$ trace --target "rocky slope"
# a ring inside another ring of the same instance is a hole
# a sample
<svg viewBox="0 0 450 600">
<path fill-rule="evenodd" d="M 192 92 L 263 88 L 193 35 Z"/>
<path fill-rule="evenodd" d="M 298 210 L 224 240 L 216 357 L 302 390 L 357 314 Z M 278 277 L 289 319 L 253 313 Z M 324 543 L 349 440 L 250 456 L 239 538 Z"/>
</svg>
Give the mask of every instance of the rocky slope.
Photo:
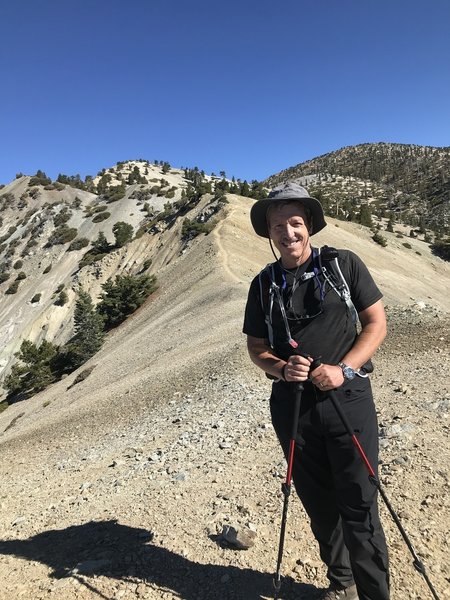
<svg viewBox="0 0 450 600">
<path fill-rule="evenodd" d="M 177 254 L 160 272 L 160 288 L 134 316 L 110 334 L 103 348 L 86 366 L 94 367 L 88 378 L 73 386 L 76 372 L 30 400 L 14 405 L 0 415 L 1 479 L 0 550 L 2 554 L 0 598 L 67 599 L 96 598 L 237 599 L 248 600 L 271 597 L 282 504 L 280 485 L 286 469 L 271 426 L 267 402 L 269 383 L 249 361 L 240 329 L 248 284 L 260 267 L 271 260 L 265 240 L 255 238 L 248 221 L 249 200 L 231 196 L 226 216 L 212 234 L 195 240 L 188 254 Z M 372 379 L 379 410 L 382 482 L 442 598 L 450 596 L 450 573 L 447 562 L 450 523 L 449 420 L 450 409 L 449 366 L 448 264 L 430 255 L 424 243 L 412 239 L 413 249 L 405 249 L 393 236 L 387 249 L 374 244 L 365 228 L 331 220 L 316 242 L 354 249 L 368 264 L 385 294 L 391 333 L 376 358 L 376 370 Z M 327 581 L 299 501 L 292 495 L 285 553 L 282 599 L 315 599 Z M 396 600 L 425 599 L 430 596 L 389 516 L 381 509 L 391 552 L 393 595 Z M 247 550 L 235 550 L 220 539 L 225 525 L 232 525 L 242 533 L 256 531 L 255 544 Z"/>
</svg>

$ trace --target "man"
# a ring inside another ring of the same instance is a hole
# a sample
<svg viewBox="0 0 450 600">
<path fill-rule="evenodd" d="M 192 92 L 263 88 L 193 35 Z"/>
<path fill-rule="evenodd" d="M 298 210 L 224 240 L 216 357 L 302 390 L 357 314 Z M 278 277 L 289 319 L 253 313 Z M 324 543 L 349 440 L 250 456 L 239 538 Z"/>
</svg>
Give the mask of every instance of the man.
<svg viewBox="0 0 450 600">
<path fill-rule="evenodd" d="M 247 337 L 248 350 L 252 361 L 274 380 L 270 401 L 272 423 L 287 458 L 295 393 L 293 382 L 304 382 L 294 462 L 293 477 L 296 490 L 309 516 L 313 533 L 318 543 L 321 557 L 326 564 L 330 588 L 322 595 L 323 600 L 389 600 L 389 583 L 387 548 L 378 513 L 376 488 L 369 481 L 366 469 L 327 394 L 328 390 L 334 390 L 374 470 L 378 464 L 378 425 L 367 371 L 371 370 L 370 360 L 386 335 L 386 320 L 380 292 L 362 261 L 350 251 L 340 249 L 338 263 L 351 295 L 351 301 L 343 299 L 333 287 L 333 278 L 325 276 L 319 251 L 311 246 L 310 238 L 326 226 L 322 207 L 316 199 L 310 197 L 306 189 L 294 183 L 287 183 L 273 190 L 266 199 L 256 201 L 251 210 L 251 221 L 256 234 L 269 239 L 280 255 L 276 262 L 253 280 L 249 291 L 243 330 Z M 351 308 L 356 309 L 362 327 L 358 335 Z M 312 360 L 320 357 L 322 365 L 311 371 Z"/>
</svg>

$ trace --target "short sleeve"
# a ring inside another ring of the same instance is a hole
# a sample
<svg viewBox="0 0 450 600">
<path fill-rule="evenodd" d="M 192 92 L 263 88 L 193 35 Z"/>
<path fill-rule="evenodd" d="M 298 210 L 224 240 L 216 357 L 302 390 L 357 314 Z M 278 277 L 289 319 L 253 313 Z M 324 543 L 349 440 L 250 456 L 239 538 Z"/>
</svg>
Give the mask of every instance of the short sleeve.
<svg viewBox="0 0 450 600">
<path fill-rule="evenodd" d="M 350 289 L 351 297 L 357 311 L 360 312 L 368 308 L 381 299 L 383 295 L 377 286 L 367 267 L 357 255 L 350 251 L 344 251 L 347 256 L 342 258 L 347 262 L 345 271 L 348 271 L 348 281 Z M 341 251 L 339 251 L 339 260 L 341 263 Z"/>
<path fill-rule="evenodd" d="M 250 336 L 263 339 L 268 339 L 268 334 L 265 319 L 265 315 L 261 303 L 260 294 L 259 277 L 255 277 L 250 286 L 245 311 L 243 329 L 243 333 Z"/>
</svg>

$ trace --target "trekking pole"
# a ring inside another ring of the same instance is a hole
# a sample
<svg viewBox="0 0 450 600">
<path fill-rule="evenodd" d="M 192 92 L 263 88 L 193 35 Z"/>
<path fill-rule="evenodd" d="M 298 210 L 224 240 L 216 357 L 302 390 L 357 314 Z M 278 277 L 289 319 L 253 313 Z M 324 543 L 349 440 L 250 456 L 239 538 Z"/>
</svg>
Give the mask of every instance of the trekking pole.
<svg viewBox="0 0 450 600">
<path fill-rule="evenodd" d="M 289 498 L 291 491 L 292 474 L 294 461 L 295 446 L 300 410 L 302 393 L 304 388 L 302 382 L 292 384 L 295 390 L 295 400 L 292 425 L 292 430 L 289 448 L 287 472 L 285 481 L 281 487 L 284 497 L 284 501 L 279 542 L 277 565 L 276 572 L 273 581 L 275 590 L 274 599 L 277 600 L 281 587 L 281 566 L 284 546 L 285 532 L 286 528 Z"/>
<path fill-rule="evenodd" d="M 366 467 L 369 474 L 369 480 L 378 490 L 389 512 L 390 513 L 413 557 L 413 566 L 424 578 L 432 594 L 434 600 L 440 600 L 425 570 L 425 566 L 419 558 L 411 542 L 398 517 L 384 491 L 378 478 L 357 438 L 355 433 L 348 420 L 342 408 L 334 390 L 330 390 L 326 392 L 330 398 L 347 432 L 350 436 L 355 447 Z M 311 371 L 321 365 L 320 359 L 315 359 L 311 366 Z"/>
</svg>

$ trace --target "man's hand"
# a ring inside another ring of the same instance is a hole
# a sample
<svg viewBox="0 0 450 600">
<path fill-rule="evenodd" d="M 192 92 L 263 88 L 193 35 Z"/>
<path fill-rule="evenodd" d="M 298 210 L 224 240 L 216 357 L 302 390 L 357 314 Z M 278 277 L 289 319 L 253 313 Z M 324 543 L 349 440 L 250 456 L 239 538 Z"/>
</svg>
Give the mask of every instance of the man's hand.
<svg viewBox="0 0 450 600">
<path fill-rule="evenodd" d="M 290 382 L 302 382 L 307 380 L 309 375 L 310 367 L 313 358 L 296 355 L 292 355 L 288 360 L 283 370 L 284 376 L 285 381 Z"/>
<path fill-rule="evenodd" d="M 340 387 L 344 382 L 344 378 L 342 370 L 339 366 L 335 365 L 322 364 L 311 372 L 311 380 L 322 392 Z"/>
</svg>

